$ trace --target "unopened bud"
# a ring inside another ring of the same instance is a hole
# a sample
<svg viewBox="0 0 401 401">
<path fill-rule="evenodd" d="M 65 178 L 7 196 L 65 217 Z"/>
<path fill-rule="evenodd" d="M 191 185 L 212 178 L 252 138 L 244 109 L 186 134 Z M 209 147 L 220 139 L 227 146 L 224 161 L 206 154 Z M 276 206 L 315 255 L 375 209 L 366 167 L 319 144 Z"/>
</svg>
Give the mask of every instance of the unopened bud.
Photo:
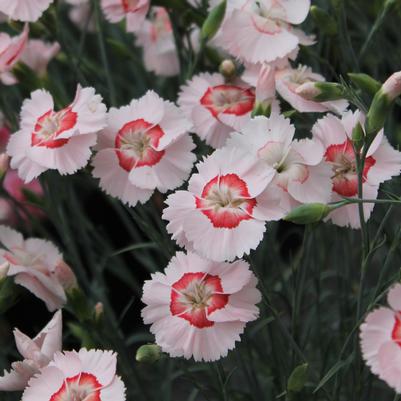
<svg viewBox="0 0 401 401">
<path fill-rule="evenodd" d="M 397 97 L 401 95 L 401 71 L 400 71 L 391 75 L 386 81 L 383 85 L 381 90 L 382 90 L 383 95 L 387 96 L 391 103 L 392 102 L 397 98 Z"/>
<path fill-rule="evenodd" d="M 7 171 L 9 167 L 9 157 L 6 153 L 2 153 L 1 155 L 0 153 L 0 179 L 3 178 Z"/>
<path fill-rule="evenodd" d="M 337 24 L 335 19 L 329 15 L 326 11 L 319 7 L 312 5 L 310 9 L 311 14 L 317 27 L 324 33 L 328 35 L 335 35 L 337 32 Z"/>
<path fill-rule="evenodd" d="M 0 265 L 0 281 L 6 278 L 8 274 L 10 266 L 11 265 L 7 262 L 6 262 Z"/>
<path fill-rule="evenodd" d="M 143 345 L 139 348 L 138 349 L 136 353 L 136 361 L 140 362 L 141 363 L 153 363 L 157 361 L 161 358 L 162 354 L 161 348 L 158 345 L 154 344 L 145 344 L 147 345 Z"/>
<path fill-rule="evenodd" d="M 62 260 L 60 260 L 58 264 L 56 266 L 54 271 L 54 275 L 57 279 L 58 281 L 65 290 L 69 290 L 77 287 L 77 280 L 75 275 L 69 265 L 67 264 Z"/>
<path fill-rule="evenodd" d="M 102 316 L 104 312 L 104 306 L 102 302 L 98 302 L 94 307 L 95 317 L 97 320 L 101 319 Z"/>
<path fill-rule="evenodd" d="M 251 114 L 251 118 L 253 118 L 257 116 L 261 116 L 270 117 L 272 108 L 272 100 L 267 100 L 265 101 L 256 101 L 253 109 Z"/>
<path fill-rule="evenodd" d="M 288 380 L 287 385 L 287 390 L 290 392 L 295 393 L 299 392 L 304 388 L 307 378 L 308 374 L 308 370 L 309 368 L 307 363 L 306 363 L 296 367 L 291 374 Z"/>
<path fill-rule="evenodd" d="M 298 87 L 295 92 L 302 97 L 307 100 L 321 102 L 338 100 L 344 98 L 344 90 L 343 86 L 337 83 L 327 82 L 306 82 Z"/>
<path fill-rule="evenodd" d="M 284 218 L 284 220 L 297 224 L 310 224 L 319 222 L 325 218 L 333 209 L 331 206 L 325 204 L 317 203 L 309 203 L 300 206 L 294 209 L 288 214 Z"/>
<path fill-rule="evenodd" d="M 401 71 L 399 71 L 390 76 L 382 86 L 373 99 L 371 106 L 367 115 L 367 130 L 369 136 L 375 136 L 380 130 L 384 126 L 387 116 L 394 101 L 401 93 Z"/>
<path fill-rule="evenodd" d="M 224 77 L 229 79 L 235 76 L 236 74 L 236 67 L 234 62 L 230 59 L 226 59 L 222 61 L 219 67 L 219 70 L 220 72 Z"/>
<path fill-rule="evenodd" d="M 366 93 L 374 96 L 381 87 L 381 83 L 373 78 L 367 74 L 361 73 L 348 73 L 348 75 L 351 81 L 359 88 Z"/>
<path fill-rule="evenodd" d="M 270 99 L 270 100 L 275 98 L 276 93 L 275 74 L 275 70 L 272 66 L 264 64 L 262 65 L 256 85 L 255 96 L 256 96 L 256 100 L 262 102 Z"/>
<path fill-rule="evenodd" d="M 213 38 L 217 32 L 220 27 L 225 15 L 227 1 L 223 0 L 215 7 L 211 11 L 203 24 L 201 31 L 201 36 L 202 40 L 209 40 Z"/>
<path fill-rule="evenodd" d="M 358 122 L 356 126 L 354 128 L 352 132 L 352 140 L 356 149 L 359 150 L 361 150 L 363 146 L 365 135 L 363 128 L 359 122 Z"/>
</svg>

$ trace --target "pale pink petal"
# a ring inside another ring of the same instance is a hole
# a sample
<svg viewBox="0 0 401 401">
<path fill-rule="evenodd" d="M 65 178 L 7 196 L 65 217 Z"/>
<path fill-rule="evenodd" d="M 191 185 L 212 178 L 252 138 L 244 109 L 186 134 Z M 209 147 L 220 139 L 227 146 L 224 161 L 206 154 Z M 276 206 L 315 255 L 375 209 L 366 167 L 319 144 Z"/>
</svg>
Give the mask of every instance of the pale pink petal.
<svg viewBox="0 0 401 401">
<path fill-rule="evenodd" d="M 111 351 L 101 351 L 93 349 L 89 350 L 89 351 L 83 348 L 79 351 L 78 355 L 82 365 L 82 371 L 94 375 L 102 386 L 106 386 L 110 384 L 113 380 L 115 376 L 116 372 L 116 368 L 117 360 L 116 354 Z"/>
<path fill-rule="evenodd" d="M 401 284 L 397 283 L 390 289 L 387 296 L 388 304 L 389 304 L 391 308 L 398 312 L 401 312 Z"/>
<path fill-rule="evenodd" d="M 383 380 L 399 394 L 401 393 L 401 350 L 400 345 L 394 342 L 387 342 L 382 345 L 379 351 L 379 356 L 380 371 L 376 373 Z"/>
<path fill-rule="evenodd" d="M 14 20 L 34 22 L 39 19 L 42 14 L 49 6 L 54 0 L 12 0 L 14 1 L 6 0 L 0 0 L 0 12 L 6 14 L 9 18 Z"/>
<path fill-rule="evenodd" d="M 64 382 L 64 376 L 61 370 L 54 366 L 48 366 L 43 369 L 40 374 L 33 377 L 29 382 L 22 396 L 22 401 L 47 401 L 51 399 L 52 395 L 56 393 L 60 389 Z"/>
<path fill-rule="evenodd" d="M 384 343 L 392 341 L 391 335 L 395 322 L 395 313 L 389 308 L 382 307 L 375 310 L 368 315 L 365 321 L 360 328 L 360 336 L 362 353 L 363 357 L 367 364 L 367 365 L 371 367 L 373 373 L 377 374 L 380 372 L 379 357 L 379 350 Z"/>
<path fill-rule="evenodd" d="M 38 369 L 32 364 L 28 362 L 22 361 L 24 362 L 14 362 L 12 365 L 12 369 L 8 372 L 4 370 L 3 376 L 0 377 L 0 391 L 23 391 L 26 387 L 29 380 L 34 374 L 38 372 Z"/>
<path fill-rule="evenodd" d="M 332 184 L 331 182 L 332 170 L 330 166 L 324 163 L 321 163 L 316 166 L 308 166 L 308 175 L 305 181 L 301 182 L 297 180 L 293 180 L 288 183 L 288 191 L 294 199 L 302 203 L 328 203 L 331 199 L 331 194 Z"/>
<path fill-rule="evenodd" d="M 135 206 L 138 202 L 143 203 L 147 202 L 153 193 L 153 190 L 142 189 L 132 184 L 129 180 L 129 173 L 120 167 L 118 163 L 118 159 L 114 150 L 112 149 L 104 149 L 97 153 L 92 162 L 94 168 L 92 173 L 95 178 L 100 178 L 100 186 L 106 193 L 112 196 L 117 197 L 130 206 Z"/>
</svg>

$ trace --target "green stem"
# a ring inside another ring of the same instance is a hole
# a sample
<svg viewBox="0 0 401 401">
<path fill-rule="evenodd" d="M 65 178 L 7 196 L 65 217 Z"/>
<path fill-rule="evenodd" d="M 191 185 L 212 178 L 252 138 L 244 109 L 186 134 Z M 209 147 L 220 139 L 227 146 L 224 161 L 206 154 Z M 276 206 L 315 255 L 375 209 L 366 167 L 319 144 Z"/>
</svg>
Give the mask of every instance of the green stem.
<svg viewBox="0 0 401 401">
<path fill-rule="evenodd" d="M 93 5 L 96 23 L 96 27 L 100 53 L 104 70 L 105 70 L 107 83 L 109 92 L 109 97 L 111 106 L 116 106 L 116 94 L 111 72 L 106 50 L 101 21 L 101 13 L 99 4 L 98 0 L 93 0 Z"/>
</svg>

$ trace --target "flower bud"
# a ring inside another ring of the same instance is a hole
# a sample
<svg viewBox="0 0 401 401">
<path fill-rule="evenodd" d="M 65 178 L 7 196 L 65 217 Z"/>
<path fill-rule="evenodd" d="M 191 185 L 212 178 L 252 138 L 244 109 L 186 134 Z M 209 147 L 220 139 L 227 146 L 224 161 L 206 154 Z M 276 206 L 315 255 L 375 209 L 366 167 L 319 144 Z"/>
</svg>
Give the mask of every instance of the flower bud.
<svg viewBox="0 0 401 401">
<path fill-rule="evenodd" d="M 344 93 L 343 86 L 337 83 L 327 82 L 307 82 L 297 87 L 296 92 L 297 94 L 307 100 L 321 102 L 338 100 L 344 98 Z"/>
<path fill-rule="evenodd" d="M 258 116 L 261 116 L 270 117 L 271 113 L 271 100 L 268 100 L 264 101 L 256 101 L 253 109 L 251 114 L 251 118 Z"/>
<path fill-rule="evenodd" d="M 9 167 L 9 157 L 6 153 L 2 153 L 1 155 L 0 153 L 0 179 L 3 178 L 7 171 Z"/>
<path fill-rule="evenodd" d="M 325 218 L 334 208 L 326 204 L 316 203 L 308 203 L 295 208 L 288 214 L 284 218 L 284 220 L 297 224 L 310 224 L 319 222 Z"/>
<path fill-rule="evenodd" d="M 227 0 L 222 0 L 217 6 L 213 8 L 204 22 L 201 31 L 201 36 L 202 40 L 209 40 L 213 38 L 217 32 L 220 27 L 225 15 Z"/>
<path fill-rule="evenodd" d="M 6 262 L 0 265 L 0 281 L 1 281 L 7 277 L 10 266 L 11 265 L 7 262 Z"/>
<path fill-rule="evenodd" d="M 275 73 L 275 69 L 271 66 L 264 64 L 261 69 L 259 75 L 256 85 L 255 96 L 256 96 L 256 100 L 262 102 L 270 99 L 274 99 L 276 94 Z"/>
<path fill-rule="evenodd" d="M 161 358 L 162 354 L 161 348 L 158 345 L 154 344 L 145 344 L 147 345 L 143 345 L 139 348 L 138 349 L 136 353 L 136 360 L 141 363 L 153 363 L 157 361 Z"/>
<path fill-rule="evenodd" d="M 62 260 L 60 260 L 58 264 L 56 266 L 54 272 L 54 274 L 58 281 L 65 290 L 69 290 L 77 287 L 77 281 L 75 275 L 70 267 Z"/>
<path fill-rule="evenodd" d="M 236 74 L 236 67 L 234 62 L 230 59 L 225 59 L 220 63 L 219 70 L 222 75 L 226 78 L 228 79 L 233 78 Z"/>
<path fill-rule="evenodd" d="M 361 150 L 363 146 L 365 137 L 365 134 L 363 128 L 359 122 L 358 122 L 356 126 L 354 128 L 352 132 L 352 140 L 357 150 Z"/>
<path fill-rule="evenodd" d="M 309 368 L 307 363 L 306 363 L 296 367 L 291 374 L 288 380 L 287 384 L 287 388 L 288 392 L 296 393 L 301 391 L 304 387 L 307 379 L 308 373 L 308 368 Z"/>
<path fill-rule="evenodd" d="M 374 137 L 380 129 L 384 126 L 387 116 L 394 101 L 401 93 L 401 71 L 399 71 L 390 76 L 382 86 L 373 99 L 371 106 L 367 115 L 367 135 Z"/>
<path fill-rule="evenodd" d="M 361 73 L 348 73 L 348 75 L 351 81 L 359 88 L 363 91 L 371 95 L 375 95 L 380 88 L 381 87 L 381 83 L 373 78 L 367 74 Z"/>
<path fill-rule="evenodd" d="M 104 313 L 104 306 L 102 302 L 98 302 L 95 306 L 94 308 L 95 318 L 97 320 L 101 319 Z"/>
<path fill-rule="evenodd" d="M 336 20 L 332 17 L 323 9 L 314 5 L 312 5 L 310 9 L 311 14 L 317 27 L 324 33 L 331 36 L 335 35 L 338 32 Z"/>
<path fill-rule="evenodd" d="M 383 85 L 381 90 L 383 94 L 384 95 L 388 98 L 390 102 L 393 102 L 397 97 L 401 95 L 401 71 L 400 71 L 391 75 L 386 81 Z"/>
</svg>

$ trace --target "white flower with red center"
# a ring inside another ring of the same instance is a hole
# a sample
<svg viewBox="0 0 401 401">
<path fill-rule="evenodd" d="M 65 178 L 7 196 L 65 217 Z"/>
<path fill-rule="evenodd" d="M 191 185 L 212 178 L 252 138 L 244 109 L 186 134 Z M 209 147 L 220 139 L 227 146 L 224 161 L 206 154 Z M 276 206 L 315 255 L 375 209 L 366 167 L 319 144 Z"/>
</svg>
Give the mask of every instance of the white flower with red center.
<svg viewBox="0 0 401 401">
<path fill-rule="evenodd" d="M 108 119 L 108 127 L 100 134 L 100 138 L 97 155 L 93 159 L 93 174 L 96 178 L 100 178 L 100 186 L 108 193 L 133 206 L 138 202 L 144 203 L 149 199 L 155 189 L 166 192 L 179 186 L 188 178 L 196 157 L 192 151 L 195 146 L 188 132 L 191 128 L 191 124 L 173 103 L 165 101 L 152 91 L 148 91 L 146 95 L 138 100 L 133 100 L 130 105 L 117 109 L 112 108 L 109 112 Z"/>
<path fill-rule="evenodd" d="M 74 351 L 70 352 L 56 353 L 51 363 L 46 367 L 42 369 L 40 373 L 30 380 L 27 387 L 24 392 L 21 401 L 125 401 L 125 387 L 120 377 L 116 375 L 116 365 L 117 359 L 116 354 L 110 351 L 81 349 L 78 353 Z"/>
<path fill-rule="evenodd" d="M 149 19 L 146 19 L 140 30 L 136 34 L 136 45 L 142 48 L 145 68 L 159 76 L 174 76 L 179 74 L 180 70 L 179 60 L 174 38 L 173 30 L 169 16 L 166 10 L 162 7 L 153 7 Z"/>
<path fill-rule="evenodd" d="M 302 85 L 309 82 L 321 82 L 325 81 L 324 77 L 319 74 L 313 72 L 311 68 L 301 65 L 294 69 L 290 67 L 279 70 L 276 73 L 276 89 L 280 96 L 285 100 L 295 109 L 300 112 L 324 112 L 331 111 L 341 114 L 348 106 L 348 102 L 345 100 L 339 100 L 323 102 L 317 102 L 305 99 L 297 93 L 297 89 Z"/>
<path fill-rule="evenodd" d="M 195 133 L 209 145 L 215 148 L 223 147 L 233 128 L 238 129 L 249 119 L 255 103 L 255 94 L 253 89 L 242 82 L 226 83 L 223 76 L 218 74 L 201 73 L 195 77 L 184 86 L 181 89 L 179 96 L 178 102 L 184 112 L 190 118 L 194 125 Z"/>
<path fill-rule="evenodd" d="M 11 85 L 17 82 L 11 71 L 14 66 L 20 59 L 26 47 L 28 40 L 29 32 L 29 28 L 28 24 L 25 24 L 23 32 L 17 36 L 11 37 L 6 33 L 0 32 L 0 80 L 6 85 Z"/>
<path fill-rule="evenodd" d="M 163 273 L 156 273 L 152 275 L 152 279 L 145 282 L 143 289 L 143 296 L 142 300 L 146 305 L 142 312 L 145 324 L 152 324 L 150 329 L 156 338 L 156 342 L 164 351 L 175 357 L 193 358 L 197 361 L 213 361 L 226 356 L 229 350 L 235 348 L 235 342 L 239 341 L 247 322 L 257 319 L 259 312 L 257 305 L 261 299 L 261 295 L 256 287 L 257 281 L 246 262 L 242 260 L 231 263 L 219 263 L 206 260 L 195 254 L 179 252 L 172 259 Z"/>
<path fill-rule="evenodd" d="M 0 12 L 6 14 L 9 18 L 13 20 L 17 20 L 27 22 L 34 22 L 38 20 L 46 9 L 53 3 L 53 0 L 0 0 Z"/>
<path fill-rule="evenodd" d="M 219 37 L 219 44 L 233 55 L 245 61 L 253 63 L 271 62 L 283 57 L 294 51 L 304 39 L 304 34 L 292 26 L 300 24 L 306 19 L 310 6 L 310 0 L 240 0 L 235 2 L 230 13 L 226 17 L 223 23 Z"/>
<path fill-rule="evenodd" d="M 222 148 L 216 151 L 197 165 L 198 173 L 191 176 L 187 191 L 178 191 L 168 197 L 166 202 L 168 206 L 163 213 L 163 218 L 170 222 L 167 226 L 168 231 L 179 244 L 190 250 L 194 250 L 203 256 L 215 261 L 233 260 L 237 257 L 241 257 L 257 247 L 264 234 L 266 221 L 277 220 L 283 216 L 283 210 L 279 206 L 279 200 L 275 198 L 269 193 L 264 192 L 274 175 L 274 170 L 268 168 L 262 163 L 242 150 Z"/>
<path fill-rule="evenodd" d="M 96 94 L 94 88 L 81 88 L 79 85 L 74 102 L 60 111 L 55 111 L 53 99 L 49 93 L 43 90 L 37 90 L 31 94 L 31 98 L 24 101 L 21 112 L 21 121 L 20 130 L 11 136 L 7 151 L 11 158 L 11 167 L 17 169 L 21 178 L 28 182 L 35 178 L 48 169 L 55 169 L 61 174 L 73 174 L 79 169 L 85 167 L 91 155 L 91 147 L 95 145 L 97 140 L 97 132 L 106 126 L 106 107 L 102 102 L 101 96 Z"/>
<path fill-rule="evenodd" d="M 49 310 L 52 311 L 60 308 L 65 304 L 67 299 L 65 291 L 76 286 L 76 279 L 74 274 L 68 265 L 66 265 L 58 249 L 51 243 L 42 239 L 30 238 L 25 240 L 21 234 L 10 228 L 5 226 L 0 226 L 0 245 L 5 248 L 0 248 L 0 264 L 8 262 L 10 266 L 7 275 L 14 277 L 15 283 L 23 286 L 44 302 Z"/>
<path fill-rule="evenodd" d="M 317 122 L 312 130 L 314 137 L 322 142 L 325 149 L 325 160 L 332 170 L 331 176 L 332 180 L 332 202 L 341 201 L 344 197 L 353 198 L 358 198 L 358 178 L 355 155 L 351 139 L 353 130 L 358 123 L 364 128 L 365 116 L 358 111 L 354 113 L 350 112 L 345 113 L 341 120 L 333 115 L 328 115 Z M 393 176 L 399 175 L 401 168 L 401 153 L 393 148 L 389 143 L 386 137 L 380 132 L 368 150 L 363 173 L 363 199 L 376 199 L 378 193 L 379 185 Z M 358 205 L 354 204 L 345 206 L 335 210 L 327 217 L 335 224 L 341 226 L 349 226 L 353 228 L 360 228 Z M 366 221 L 369 218 L 374 207 L 374 203 L 364 203 L 363 207 Z"/>
<path fill-rule="evenodd" d="M 363 358 L 373 373 L 383 380 L 399 394 L 401 393 L 401 286 L 398 282 L 388 293 L 387 300 L 390 307 L 381 307 L 368 314 L 364 322 L 360 328 L 360 339 Z"/>
<path fill-rule="evenodd" d="M 26 48 L 22 54 L 21 61 L 28 66 L 34 71 L 41 77 L 45 75 L 47 71 L 47 67 L 49 62 L 58 54 L 60 50 L 60 46 L 57 42 L 55 43 L 47 43 L 41 40 L 37 39 L 33 39 L 28 41 Z"/>
<path fill-rule="evenodd" d="M 268 186 L 267 191 L 272 191 L 280 195 L 282 206 L 287 212 L 301 203 L 311 203 L 315 202 L 326 203 L 330 201 L 331 195 L 331 170 L 324 162 L 324 149 L 319 140 L 308 139 L 294 140 L 295 127 L 281 115 L 273 113 L 270 118 L 260 116 L 250 120 L 239 132 L 233 133 L 226 146 L 243 149 L 248 152 L 253 158 L 261 160 L 269 171 L 274 170 L 274 176 L 272 184 Z"/>
<path fill-rule="evenodd" d="M 0 379 L 0 391 L 21 391 L 25 389 L 31 377 L 40 372 L 40 369 L 48 365 L 55 353 L 61 351 L 62 345 L 62 316 L 61 311 L 57 311 L 48 324 L 40 331 L 36 337 L 32 339 L 17 329 L 14 330 L 14 335 L 17 348 L 20 354 L 23 356 L 24 360 L 11 363 L 12 368 L 9 372 L 5 371 L 3 376 Z"/>
<path fill-rule="evenodd" d="M 134 32 L 138 31 L 141 27 L 149 10 L 150 4 L 150 0 L 101 0 L 101 6 L 104 13 L 108 21 L 115 23 L 119 22 L 126 19 L 126 28 L 128 32 Z"/>
</svg>

